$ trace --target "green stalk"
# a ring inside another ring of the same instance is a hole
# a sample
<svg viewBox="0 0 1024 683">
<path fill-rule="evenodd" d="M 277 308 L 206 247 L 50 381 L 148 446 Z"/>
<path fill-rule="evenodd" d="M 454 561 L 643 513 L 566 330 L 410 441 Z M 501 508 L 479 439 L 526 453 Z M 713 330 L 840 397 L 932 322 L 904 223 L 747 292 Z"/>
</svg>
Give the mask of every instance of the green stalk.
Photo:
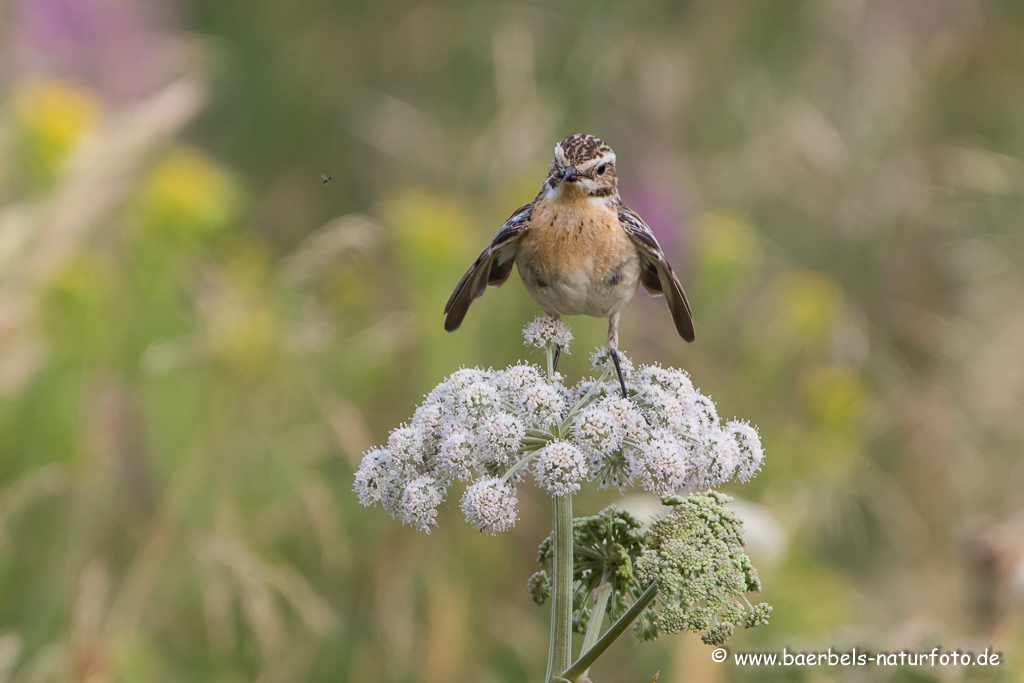
<svg viewBox="0 0 1024 683">
<path fill-rule="evenodd" d="M 573 548 L 574 544 L 571 495 L 552 497 L 553 530 L 551 538 L 553 555 L 552 578 L 552 599 L 551 628 L 548 665 L 544 682 L 551 683 L 557 680 L 557 673 L 568 667 L 571 661 L 572 622 L 573 564 Z M 546 349 L 547 355 L 547 373 L 549 381 L 554 381 L 554 369 L 553 365 L 555 345 L 549 342 Z"/>
<path fill-rule="evenodd" d="M 553 496 L 553 522 L 552 545 L 553 552 L 551 634 L 548 667 L 545 682 L 557 681 L 556 674 L 567 668 L 571 661 L 572 619 L 573 563 L 572 495 Z"/>
<path fill-rule="evenodd" d="M 658 585 L 656 581 L 638 598 L 625 614 L 617 620 L 601 638 L 574 663 L 563 672 L 559 677 L 572 683 L 576 683 L 597 659 L 656 598 Z"/>
<path fill-rule="evenodd" d="M 581 656 L 590 650 L 598 640 L 604 620 L 608 603 L 613 591 L 611 577 L 606 573 L 603 578 L 603 582 L 594 592 L 594 603 L 588 627 L 580 650 Z M 589 669 L 582 674 L 583 678 L 588 675 Z"/>
<path fill-rule="evenodd" d="M 531 459 L 535 457 L 537 452 L 536 450 L 532 450 L 526 455 L 510 467 L 502 477 L 501 479 L 501 483 L 507 483 L 517 472 L 525 467 L 529 463 Z"/>
<path fill-rule="evenodd" d="M 563 428 L 568 429 L 573 417 L 591 402 L 599 387 L 610 374 L 611 370 L 606 367 L 602 373 L 581 399 L 571 408 L 566 417 L 561 424 Z"/>
</svg>

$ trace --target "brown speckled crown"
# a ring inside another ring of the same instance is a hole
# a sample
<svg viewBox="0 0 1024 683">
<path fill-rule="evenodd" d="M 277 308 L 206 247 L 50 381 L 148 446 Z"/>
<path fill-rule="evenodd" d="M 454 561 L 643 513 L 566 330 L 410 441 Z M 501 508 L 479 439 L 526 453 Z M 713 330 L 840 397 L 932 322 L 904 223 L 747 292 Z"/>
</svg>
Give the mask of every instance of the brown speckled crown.
<svg viewBox="0 0 1024 683">
<path fill-rule="evenodd" d="M 574 166 L 578 166 L 601 156 L 612 152 L 611 148 L 600 139 L 591 135 L 577 134 L 565 138 L 559 143 L 561 147 L 567 163 Z"/>
</svg>

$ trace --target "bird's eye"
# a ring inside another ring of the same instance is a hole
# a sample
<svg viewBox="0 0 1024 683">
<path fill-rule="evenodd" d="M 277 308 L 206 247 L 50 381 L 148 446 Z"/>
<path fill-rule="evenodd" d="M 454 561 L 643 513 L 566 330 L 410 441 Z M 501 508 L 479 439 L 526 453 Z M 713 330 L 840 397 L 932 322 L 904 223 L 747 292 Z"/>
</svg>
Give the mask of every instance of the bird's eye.
<svg viewBox="0 0 1024 683">
<path fill-rule="evenodd" d="M 607 168 L 607 164 L 603 164 L 598 167 L 596 171 L 597 175 L 603 175 L 605 172 Z"/>
</svg>

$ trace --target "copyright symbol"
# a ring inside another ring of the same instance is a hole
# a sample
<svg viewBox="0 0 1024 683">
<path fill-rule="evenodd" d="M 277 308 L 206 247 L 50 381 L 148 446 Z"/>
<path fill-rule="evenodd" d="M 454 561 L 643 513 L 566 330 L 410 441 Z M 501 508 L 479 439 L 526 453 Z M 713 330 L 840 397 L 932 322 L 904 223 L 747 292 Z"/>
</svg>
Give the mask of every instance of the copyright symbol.
<svg viewBox="0 0 1024 683">
<path fill-rule="evenodd" d="M 721 663 L 725 661 L 728 655 L 727 649 L 723 647 L 719 647 L 714 649 L 711 655 L 713 661 L 717 663 Z"/>
</svg>

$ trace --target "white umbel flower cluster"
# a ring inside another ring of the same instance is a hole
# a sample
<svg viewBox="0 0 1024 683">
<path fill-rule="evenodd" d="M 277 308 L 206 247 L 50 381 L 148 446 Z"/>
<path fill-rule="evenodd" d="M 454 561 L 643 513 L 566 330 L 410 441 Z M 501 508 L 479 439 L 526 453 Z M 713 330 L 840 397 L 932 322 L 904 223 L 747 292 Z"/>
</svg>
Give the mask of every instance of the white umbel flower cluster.
<svg viewBox="0 0 1024 683">
<path fill-rule="evenodd" d="M 436 523 L 437 510 L 456 481 L 470 482 L 460 504 L 468 522 L 480 530 L 495 533 L 512 527 L 516 520 L 516 487 L 530 471 L 539 487 L 553 496 L 573 495 L 586 480 L 621 490 L 635 482 L 653 494 L 673 494 L 717 487 L 735 477 L 747 482 L 760 469 L 763 453 L 757 430 L 743 421 L 721 423 L 713 402 L 694 387 L 686 372 L 654 365 L 635 367 L 619 353 L 630 398 L 623 399 L 607 353 L 599 352 L 593 359 L 601 377 L 586 379 L 569 389 L 557 373 L 549 380 L 537 365 L 519 364 L 503 370 L 460 369 L 431 391 L 408 424 L 393 430 L 386 446 L 367 451 L 355 478 L 355 490 L 364 506 L 380 504 L 394 517 L 427 533 Z M 528 344 L 568 346 L 572 336 L 564 323 L 543 318 L 528 325 L 524 333 Z"/>
<path fill-rule="evenodd" d="M 629 399 L 621 399 L 619 385 L 612 375 L 601 382 L 583 380 L 572 392 L 576 398 L 591 394 L 597 397 L 573 419 L 571 437 L 588 453 L 592 477 L 602 488 L 613 486 L 622 489 L 636 480 L 651 493 L 663 495 L 717 487 L 736 476 L 746 483 L 760 470 L 763 452 L 757 430 L 745 422 L 733 421 L 722 424 L 712 400 L 695 389 L 686 371 L 654 365 L 640 366 L 636 371 L 627 360 L 622 363 Z M 608 362 L 606 353 L 598 353 L 593 358 L 595 365 Z"/>
<path fill-rule="evenodd" d="M 563 352 L 568 352 L 569 345 L 573 339 L 569 326 L 562 321 L 550 318 L 538 318 L 527 325 L 524 329 L 524 344 L 533 346 L 544 349 L 549 342 L 561 347 Z"/>
</svg>

